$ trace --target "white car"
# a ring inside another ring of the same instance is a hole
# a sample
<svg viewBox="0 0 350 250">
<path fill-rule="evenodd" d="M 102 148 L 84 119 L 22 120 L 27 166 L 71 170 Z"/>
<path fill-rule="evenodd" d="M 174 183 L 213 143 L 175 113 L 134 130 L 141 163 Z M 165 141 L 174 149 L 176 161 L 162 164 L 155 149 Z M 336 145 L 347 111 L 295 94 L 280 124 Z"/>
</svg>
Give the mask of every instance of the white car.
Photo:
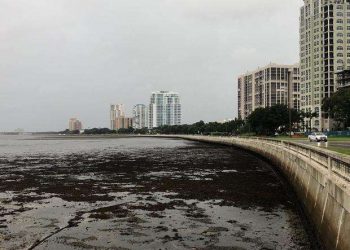
<svg viewBox="0 0 350 250">
<path fill-rule="evenodd" d="M 324 134 L 320 132 L 315 132 L 311 133 L 308 137 L 308 138 L 310 142 L 314 141 L 318 142 L 322 141 L 326 142 L 328 141 L 328 137 Z"/>
</svg>

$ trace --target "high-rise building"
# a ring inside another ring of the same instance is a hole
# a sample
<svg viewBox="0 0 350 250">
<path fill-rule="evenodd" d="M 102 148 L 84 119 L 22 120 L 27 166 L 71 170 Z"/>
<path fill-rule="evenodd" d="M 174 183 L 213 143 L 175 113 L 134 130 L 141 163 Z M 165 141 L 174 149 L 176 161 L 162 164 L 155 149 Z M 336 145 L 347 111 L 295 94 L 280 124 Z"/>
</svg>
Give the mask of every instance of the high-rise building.
<svg viewBox="0 0 350 250">
<path fill-rule="evenodd" d="M 299 91 L 300 85 L 299 64 L 291 65 L 270 64 L 266 66 L 247 73 L 238 77 L 238 114 L 241 119 L 245 119 L 257 108 L 264 108 L 279 104 L 289 105 L 292 108 L 299 110 L 300 106 L 300 96 Z"/>
<path fill-rule="evenodd" d="M 174 92 L 162 91 L 158 91 L 152 93 L 150 101 L 149 110 L 149 125 L 148 123 L 149 128 L 153 128 L 165 125 L 181 125 L 181 107 L 179 94 Z"/>
<path fill-rule="evenodd" d="M 304 0 L 304 4 L 301 8 L 300 13 L 300 51 L 301 73 L 301 109 L 306 112 L 314 112 L 318 113 L 318 117 L 314 118 L 311 124 L 306 120 L 309 127 L 320 130 L 332 129 L 332 122 L 324 112 L 323 114 L 321 108 L 323 98 L 328 97 L 338 89 L 336 78 L 336 73 L 350 68 L 350 0 Z"/>
<path fill-rule="evenodd" d="M 71 118 L 69 121 L 69 131 L 75 131 L 80 130 L 78 131 L 82 130 L 82 124 L 79 120 L 75 118 Z"/>
<path fill-rule="evenodd" d="M 110 126 L 111 130 L 115 130 L 116 129 L 115 125 L 116 123 L 116 119 L 119 117 L 125 117 L 124 106 L 123 104 L 113 104 L 111 105 L 110 106 Z"/>
<path fill-rule="evenodd" d="M 142 104 L 138 104 L 134 106 L 133 111 L 133 128 L 136 129 L 140 129 L 147 128 L 148 126 L 148 111 L 146 105 Z"/>
<path fill-rule="evenodd" d="M 114 125 L 113 130 L 126 129 L 131 128 L 133 125 L 132 120 L 134 119 L 130 118 L 121 116 L 119 118 L 118 116 L 114 122 Z"/>
</svg>

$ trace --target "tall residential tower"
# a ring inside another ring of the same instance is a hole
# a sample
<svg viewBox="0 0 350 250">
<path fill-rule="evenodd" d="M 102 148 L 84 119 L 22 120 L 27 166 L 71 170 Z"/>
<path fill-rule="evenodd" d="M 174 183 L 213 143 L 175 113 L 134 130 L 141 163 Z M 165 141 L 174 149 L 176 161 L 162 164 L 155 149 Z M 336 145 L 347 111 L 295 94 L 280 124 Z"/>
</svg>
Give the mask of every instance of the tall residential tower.
<svg viewBox="0 0 350 250">
<path fill-rule="evenodd" d="M 123 104 L 114 104 L 110 105 L 110 126 L 111 130 L 115 130 L 116 128 L 116 124 L 117 118 L 121 117 L 125 117 L 124 106 Z"/>
<path fill-rule="evenodd" d="M 257 108 L 269 107 L 278 104 L 290 105 L 290 107 L 299 110 L 300 106 L 300 92 L 299 94 L 300 83 L 299 64 L 291 65 L 270 64 L 266 66 L 247 73 L 238 77 L 238 114 L 240 118 L 245 119 Z"/>
<path fill-rule="evenodd" d="M 81 121 L 80 121 L 76 118 L 71 118 L 69 121 L 69 131 L 75 131 L 79 130 L 78 131 L 82 130 L 82 125 Z"/>
<path fill-rule="evenodd" d="M 174 92 L 162 91 L 153 92 L 151 96 L 149 108 L 149 121 L 148 128 L 154 128 L 165 125 L 181 125 L 181 107 L 179 94 Z"/>
<path fill-rule="evenodd" d="M 336 78 L 336 73 L 346 69 L 350 69 L 350 0 L 304 0 L 304 5 L 301 9 L 300 14 L 300 51 L 301 73 L 301 110 L 306 111 L 315 112 L 319 114 L 312 122 L 309 127 L 320 130 L 332 129 L 332 122 L 328 119 L 327 114 L 322 113 L 321 109 L 323 97 L 328 97 L 338 89 Z"/>
<path fill-rule="evenodd" d="M 149 120 L 148 114 L 148 110 L 145 104 L 138 104 L 134 106 L 133 111 L 133 128 L 136 129 L 140 129 L 147 128 L 148 126 L 148 118 Z"/>
</svg>

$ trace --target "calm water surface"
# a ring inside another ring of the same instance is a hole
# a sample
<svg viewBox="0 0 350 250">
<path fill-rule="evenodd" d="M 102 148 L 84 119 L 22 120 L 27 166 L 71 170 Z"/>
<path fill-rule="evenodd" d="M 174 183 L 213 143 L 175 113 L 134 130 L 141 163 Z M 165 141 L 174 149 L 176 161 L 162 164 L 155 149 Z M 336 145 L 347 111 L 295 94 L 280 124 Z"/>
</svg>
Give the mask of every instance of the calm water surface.
<svg viewBox="0 0 350 250">
<path fill-rule="evenodd" d="M 295 199 L 281 179 L 266 162 L 245 152 L 227 147 L 180 140 L 147 138 L 103 139 L 49 139 L 38 140 L 34 137 L 0 136 L 0 249 L 315 249 L 308 227 L 303 221 L 298 211 Z"/>
</svg>

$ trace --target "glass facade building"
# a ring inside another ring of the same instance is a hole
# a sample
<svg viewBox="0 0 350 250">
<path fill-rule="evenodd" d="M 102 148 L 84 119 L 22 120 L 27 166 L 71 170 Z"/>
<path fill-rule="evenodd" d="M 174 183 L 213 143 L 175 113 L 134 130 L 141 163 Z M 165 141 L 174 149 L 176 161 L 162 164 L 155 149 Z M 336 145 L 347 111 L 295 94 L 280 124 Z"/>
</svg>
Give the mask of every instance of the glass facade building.
<svg viewBox="0 0 350 250">
<path fill-rule="evenodd" d="M 156 92 L 153 92 L 150 99 L 149 112 L 149 121 L 148 128 L 154 128 L 165 125 L 181 125 L 181 121 L 182 117 L 181 110 L 180 98 L 178 93 L 165 91 L 160 91 Z"/>
</svg>

